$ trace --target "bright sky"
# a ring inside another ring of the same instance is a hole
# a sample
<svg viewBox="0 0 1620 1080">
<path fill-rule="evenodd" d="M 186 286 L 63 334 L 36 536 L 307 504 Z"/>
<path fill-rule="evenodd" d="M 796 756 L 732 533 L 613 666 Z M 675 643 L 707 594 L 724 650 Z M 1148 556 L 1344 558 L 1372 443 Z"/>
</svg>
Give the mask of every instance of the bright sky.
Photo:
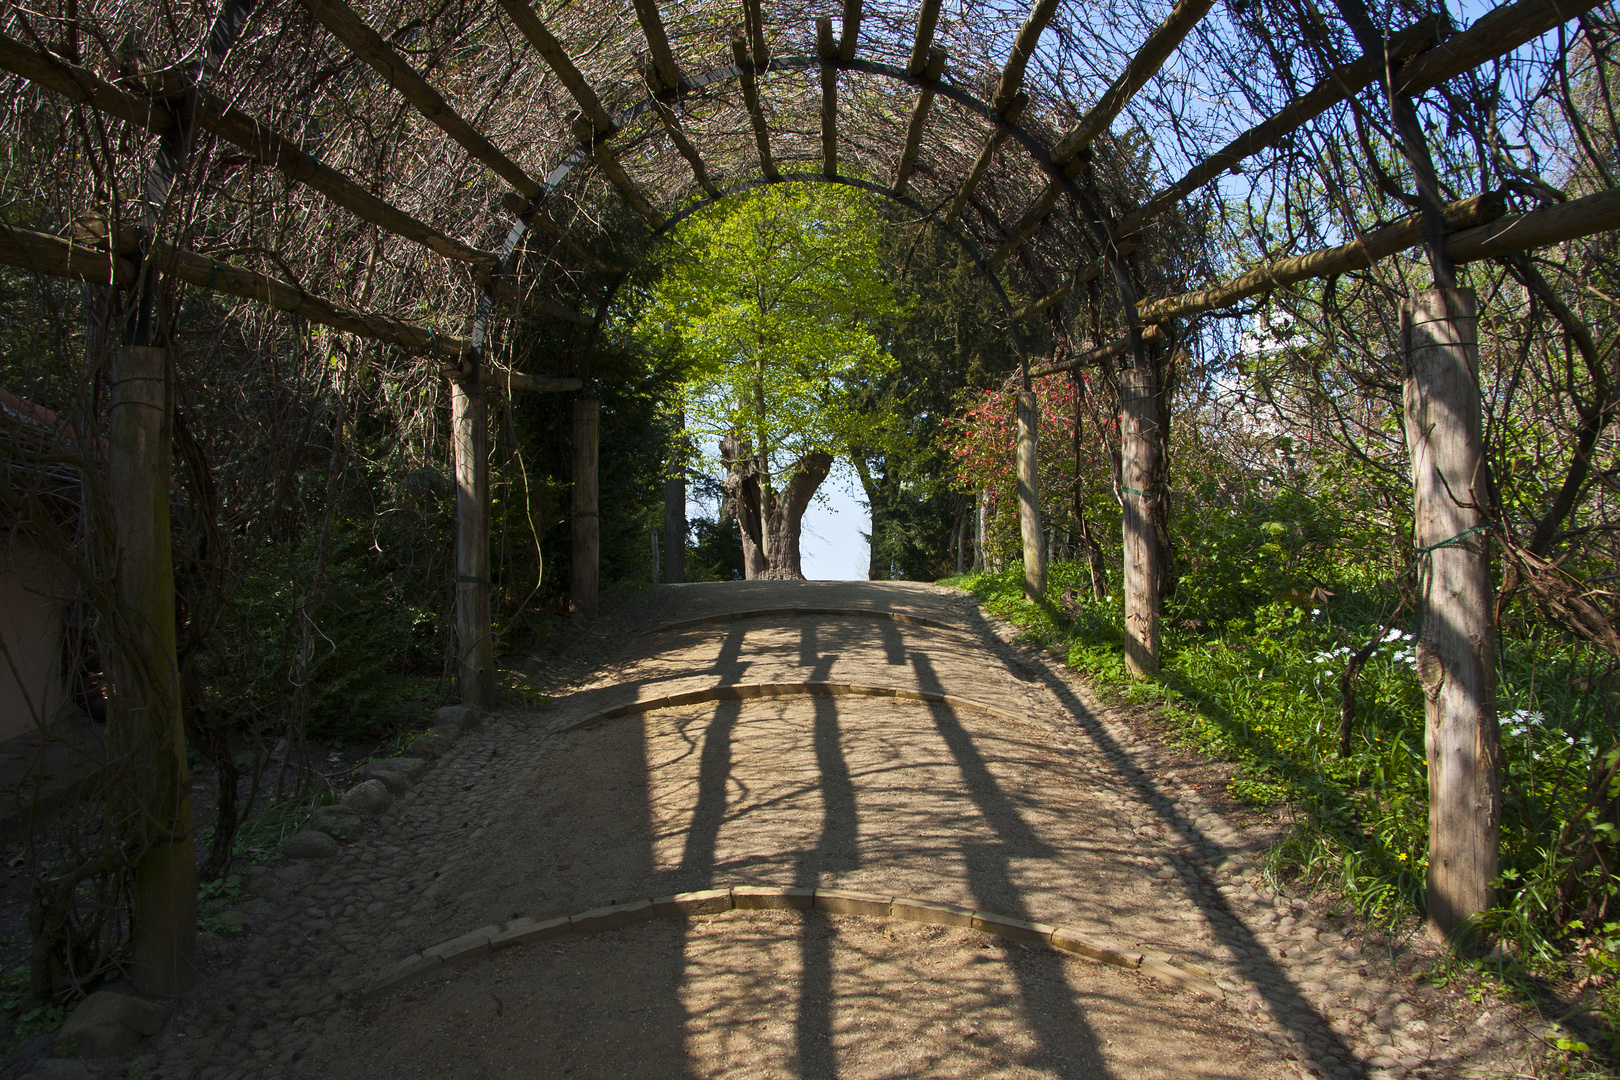
<svg viewBox="0 0 1620 1080">
<path fill-rule="evenodd" d="M 836 475 L 823 484 L 821 493 L 826 498 L 815 500 L 805 514 L 801 536 L 801 566 L 808 580 L 866 580 L 869 563 L 868 543 L 862 534 L 870 529 L 869 515 L 863 499 L 858 499 Z"/>
<path fill-rule="evenodd" d="M 803 519 L 801 535 L 801 567 L 808 580 L 866 580 L 869 563 L 868 543 L 862 534 L 870 529 L 869 513 L 853 481 L 846 481 L 839 473 L 849 473 L 848 468 L 837 471 L 825 481 Z M 688 501 L 688 520 L 700 517 L 714 520 L 716 508 L 712 502 Z"/>
</svg>

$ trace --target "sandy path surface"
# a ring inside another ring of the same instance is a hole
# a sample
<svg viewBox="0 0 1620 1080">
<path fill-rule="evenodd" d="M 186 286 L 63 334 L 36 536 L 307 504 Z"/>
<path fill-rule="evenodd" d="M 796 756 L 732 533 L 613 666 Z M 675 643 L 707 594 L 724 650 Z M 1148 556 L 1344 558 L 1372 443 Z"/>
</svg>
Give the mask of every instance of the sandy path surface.
<svg viewBox="0 0 1620 1080">
<path fill-rule="evenodd" d="M 738 583 L 659 588 L 634 595 L 527 667 L 555 698 L 548 708 L 506 707 L 448 751 L 335 857 L 256 872 L 243 936 L 211 943 L 211 976 L 140 1064 L 146 1075 L 192 1080 L 401 1076 L 758 1077 L 1388 1077 L 1504 1074 L 1518 1067 L 1523 1020 L 1458 1015 L 1450 998 L 1401 976 L 1400 951 L 1364 956 L 1335 915 L 1266 890 L 1253 864 L 1269 837 L 1230 824 L 1122 718 L 1094 708 L 1066 671 L 1012 648 L 964 594 L 931 586 L 890 583 Z M 1222 995 L 1211 999 L 1148 976 L 974 931 L 815 911 L 732 911 L 515 945 L 367 999 L 362 991 L 393 963 L 477 928 L 690 890 L 758 885 L 847 889 L 945 902 L 1072 927 L 1120 946 L 1204 968 Z M 746 693 L 751 684 L 888 687 L 927 698 Z M 722 698 L 661 707 L 670 693 L 719 690 Z"/>
</svg>

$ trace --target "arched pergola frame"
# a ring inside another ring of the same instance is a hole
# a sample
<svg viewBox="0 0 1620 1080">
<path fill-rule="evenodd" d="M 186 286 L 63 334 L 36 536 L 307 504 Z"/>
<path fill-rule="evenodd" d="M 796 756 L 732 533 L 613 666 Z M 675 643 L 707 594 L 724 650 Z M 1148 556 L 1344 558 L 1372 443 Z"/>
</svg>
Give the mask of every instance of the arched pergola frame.
<svg viewBox="0 0 1620 1080">
<path fill-rule="evenodd" d="M 215 97 L 210 84 L 254 10 L 253 0 L 225 0 L 199 47 L 158 86 L 99 72 L 43 43 L 0 34 L 0 69 L 157 139 L 132 235 L 75 238 L 23 225 L 0 224 L 0 261 L 40 273 L 135 290 L 140 298 L 113 403 L 139 404 L 129 387 L 162 382 L 164 350 L 153 346 L 149 301 L 163 278 L 269 306 L 450 364 L 458 492 L 458 645 L 464 697 L 479 705 L 494 700 L 490 649 L 486 384 L 555 392 L 579 389 L 578 381 L 487 371 L 482 361 L 496 299 L 515 272 L 531 226 L 548 230 L 583 265 L 601 265 L 575 234 L 546 216 L 545 201 L 582 163 L 593 160 L 631 208 L 659 228 L 666 219 L 642 196 L 607 144 L 613 133 L 652 111 L 719 84 L 739 86 L 759 153 L 761 178 L 731 182 L 728 193 L 789 179 L 776 168 L 754 78 L 767 72 L 821 70 L 824 182 L 842 182 L 903 200 L 935 94 L 990 123 L 990 136 L 938 224 L 950 231 L 1003 141 L 1016 139 L 1047 180 L 1022 214 L 988 214 L 1005 239 L 989 258 L 970 248 L 1007 303 L 995 271 L 1044 227 L 1063 194 L 1079 209 L 1103 256 L 1079 267 L 1070 281 L 1009 315 L 1010 324 L 1039 315 L 1075 287 L 1110 272 L 1116 280 L 1127 334 L 1043 372 L 1127 356 L 1146 380 L 1121 387 L 1125 471 L 1127 658 L 1133 668 L 1152 670 L 1158 639 L 1133 624 L 1156 625 L 1157 584 L 1142 526 L 1161 491 L 1133 453 L 1149 444 L 1163 389 L 1144 353 L 1152 329 L 1304 280 L 1347 273 L 1423 243 L 1440 284 L 1448 286 L 1451 265 L 1517 253 L 1620 227 L 1620 188 L 1513 215 L 1492 191 L 1440 206 L 1410 99 L 1515 50 L 1596 6 L 1596 0 L 1511 0 L 1452 35 L 1432 17 L 1398 31 L 1374 26 L 1362 0 L 1334 0 L 1362 50 L 1117 221 L 1075 173 L 1124 108 L 1214 7 L 1214 0 L 1179 0 L 1085 113 L 1054 142 L 1018 118 L 1025 70 L 1059 0 L 1034 0 L 988 103 L 944 76 L 945 58 L 933 44 L 941 0 L 920 0 L 911 62 L 904 68 L 858 56 L 861 0 L 844 0 L 841 39 L 833 39 L 830 16 L 817 21 L 817 56 L 769 56 L 761 0 L 741 0 L 748 34 L 732 40 L 734 62 L 682 80 L 655 0 L 633 0 L 660 86 L 614 117 L 526 0 L 496 1 L 580 107 L 584 131 L 542 183 L 463 116 L 346 0 L 296 0 L 355 56 L 370 65 L 428 123 L 515 189 L 517 221 L 493 253 L 432 226 L 307 152 L 299 140 Z M 1490 904 L 1500 790 L 1495 761 L 1488 577 L 1478 514 L 1448 493 L 1468 489 L 1479 468 L 1478 385 L 1453 373 L 1469 364 L 1475 313 L 1470 290 L 1422 290 L 1408 302 L 1407 401 L 1439 406 L 1408 419 L 1419 536 L 1429 576 L 1423 601 L 1427 636 L 1442 671 L 1467 681 L 1466 694 L 1432 702 L 1430 915 L 1448 932 Z M 1143 226 L 1244 160 L 1283 141 L 1332 107 L 1370 92 L 1384 100 L 1399 132 L 1390 142 L 1408 159 L 1419 187 L 1421 212 L 1337 246 L 1285 257 L 1179 295 L 1139 300 L 1126 260 Z M 184 248 L 162 237 L 162 210 L 200 132 L 207 132 L 367 222 L 481 276 L 470 340 L 312 293 L 280 273 L 258 273 Z M 840 173 L 835 161 L 838 74 L 862 72 L 919 89 L 892 190 Z M 150 502 L 114 510 L 121 551 L 154 553 L 167 508 L 167 455 L 150 434 L 113 430 L 110 452 Z M 196 930 L 190 910 L 170 902 L 161 917 L 136 904 L 136 953 L 152 958 L 136 987 L 162 994 L 184 977 L 183 949 L 168 947 Z M 177 876 L 153 885 L 155 899 L 190 872 L 188 809 L 166 824 L 165 863 Z M 706 177 L 700 158 L 664 108 L 659 120 L 709 196 L 693 208 L 726 196 Z M 145 595 L 136 606 L 147 625 L 172 624 L 172 599 Z M 184 790 L 184 753 L 153 782 L 165 790 Z M 595 319 L 543 298 L 531 302 L 554 316 L 595 324 Z M 1038 532 L 1025 517 L 1026 564 L 1040 557 Z M 155 580 L 149 560 L 119 569 L 127 579 Z M 166 919 L 168 940 L 148 950 L 141 936 Z M 162 740 L 179 747 L 185 737 L 177 713 Z M 1467 585 L 1440 598 L 1431 585 L 1439 577 Z M 173 640 L 154 643 L 155 654 L 173 658 Z M 1467 452 L 1440 460 L 1449 439 Z"/>
</svg>

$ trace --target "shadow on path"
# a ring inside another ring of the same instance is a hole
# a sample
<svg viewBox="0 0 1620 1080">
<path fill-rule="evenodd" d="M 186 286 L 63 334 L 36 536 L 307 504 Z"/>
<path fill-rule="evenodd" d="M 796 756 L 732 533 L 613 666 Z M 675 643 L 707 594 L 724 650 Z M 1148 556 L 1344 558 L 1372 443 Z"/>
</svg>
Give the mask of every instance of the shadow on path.
<svg viewBox="0 0 1620 1080">
<path fill-rule="evenodd" d="M 1027 920 L 1030 916 L 1011 877 L 1011 858 L 1052 858 L 1056 852 L 1038 838 L 994 778 L 980 752 L 950 706 L 942 703 L 929 706 L 936 728 L 951 753 L 976 806 L 997 839 L 993 842 L 963 845 L 969 889 L 982 907 Z M 1071 995 L 1051 996 L 1040 992 L 1041 985 L 1065 980 L 1064 960 L 1048 949 L 1028 949 L 999 937 L 995 941 L 1018 984 L 1024 1015 L 1046 1055 L 1065 1077 L 1076 1075 L 1103 1077 L 1111 1075 L 1100 1051 L 1096 1035 Z M 939 680 L 926 654 L 914 651 L 909 656 L 922 690 L 943 693 Z M 1048 1012 L 1035 1003 L 1054 999 L 1058 1005 Z"/>
<path fill-rule="evenodd" d="M 1259 991 L 1273 1018 L 1294 1036 L 1299 1046 L 1325 1046 L 1325 1053 L 1316 1054 L 1317 1064 L 1330 1071 L 1337 1065 L 1347 1066 L 1356 1077 L 1365 1077 L 1365 1067 L 1330 1024 L 1305 997 L 1209 880 L 1185 860 L 1173 861 L 1185 894 L 1201 910 L 1219 943 L 1235 957 L 1241 975 Z M 1166 827 L 1188 844 L 1211 855 L 1212 863 L 1227 849 L 1207 835 L 1121 746 L 1066 682 L 1037 661 L 1026 666 L 1054 697 L 1131 791 Z M 994 648 L 1006 648 L 985 624 L 983 632 Z"/>
</svg>

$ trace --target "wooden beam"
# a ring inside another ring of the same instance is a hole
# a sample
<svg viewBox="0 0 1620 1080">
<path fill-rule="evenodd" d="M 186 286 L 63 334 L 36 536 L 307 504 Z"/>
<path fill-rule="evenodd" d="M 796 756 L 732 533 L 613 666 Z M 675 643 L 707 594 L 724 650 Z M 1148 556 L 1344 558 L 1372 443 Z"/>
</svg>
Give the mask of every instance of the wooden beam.
<svg viewBox="0 0 1620 1080">
<path fill-rule="evenodd" d="M 679 84 L 679 73 L 656 0 L 633 0 L 637 17 L 648 43 L 652 68 L 662 90 L 674 90 Z"/>
<path fill-rule="evenodd" d="M 354 54 L 378 71 L 419 113 L 461 145 L 471 155 L 532 200 L 542 193 L 542 187 L 451 107 L 440 94 L 342 0 L 300 0 L 304 7 Z"/>
<path fill-rule="evenodd" d="M 602 134 L 610 134 L 614 129 L 613 119 L 582 74 L 567 55 L 562 46 L 540 21 L 527 0 L 498 0 L 501 6 L 526 39 L 568 90 L 595 131 Z"/>
<path fill-rule="evenodd" d="M 457 359 L 470 347 L 468 342 L 386 316 L 355 310 L 305 292 L 294 285 L 159 242 L 152 247 L 151 258 L 163 272 L 207 290 L 261 303 L 358 336 L 395 344 L 409 351 Z M 134 283 L 136 268 L 133 261 L 111 252 L 24 227 L 0 224 L 0 262 L 51 276 L 71 278 L 104 285 L 127 286 Z"/>
<path fill-rule="evenodd" d="M 1138 308 L 1143 323 L 1158 322 L 1215 309 L 1304 280 L 1364 269 L 1387 257 L 1421 242 L 1421 218 L 1415 214 L 1347 244 L 1270 262 L 1227 281 L 1172 297 L 1144 302 Z M 1454 203 L 1444 209 L 1446 224 L 1453 229 L 1464 229 L 1492 221 L 1503 213 L 1501 196 L 1489 194 Z"/>
<path fill-rule="evenodd" d="M 936 92 L 935 86 L 943 71 L 946 60 L 946 52 L 941 48 L 930 48 L 928 61 L 922 76 L 922 84 L 916 105 L 912 113 L 903 150 L 897 168 L 892 190 L 897 195 L 903 194 L 910 176 L 913 172 L 920 147 L 920 142 Z"/>
<path fill-rule="evenodd" d="M 515 216 L 522 217 L 530 227 L 536 227 L 558 239 L 573 257 L 597 270 L 605 272 L 617 272 L 616 268 L 607 263 L 586 247 L 568 230 L 549 216 L 536 202 L 514 193 L 507 193 L 502 200 L 502 207 Z"/>
<path fill-rule="evenodd" d="M 512 278 L 505 276 L 493 277 L 487 273 L 480 273 L 477 279 L 480 285 L 487 287 L 494 298 L 517 308 L 524 308 L 540 312 L 560 320 L 590 325 L 595 321 L 591 316 L 545 297 L 522 291 Z"/>
<path fill-rule="evenodd" d="M 482 385 L 514 391 L 549 393 L 573 392 L 582 388 L 582 381 L 577 378 L 553 378 L 532 376 L 502 367 L 479 364 L 479 380 Z M 447 366 L 440 369 L 440 374 L 450 378 L 461 378 L 461 368 L 457 366 Z"/>
<path fill-rule="evenodd" d="M 688 162 L 693 172 L 695 180 L 703 191 L 712 198 L 719 198 L 719 190 L 710 177 L 701 156 L 684 131 L 671 103 L 654 97 L 654 109 L 676 149 Z"/>
<path fill-rule="evenodd" d="M 317 190 L 361 219 L 452 259 L 476 265 L 493 265 L 499 257 L 449 237 L 376 196 L 340 172 L 319 162 L 265 123 L 227 105 L 205 91 L 198 94 L 192 114 L 198 126 L 239 147 L 260 162 L 278 169 L 291 179 Z M 16 40 L 0 34 L 0 67 L 76 101 L 161 135 L 173 125 L 174 118 L 162 102 L 132 96 L 84 67 L 36 52 Z"/>
<path fill-rule="evenodd" d="M 837 177 L 837 84 L 838 70 L 834 63 L 836 56 L 836 44 L 833 36 L 830 17 L 823 16 L 817 19 L 817 51 L 821 61 L 820 74 L 822 92 L 821 119 L 823 154 L 823 175 L 830 179 Z"/>
<path fill-rule="evenodd" d="M 774 181 L 781 177 L 771 155 L 768 127 L 763 113 L 755 80 L 754 67 L 750 61 L 743 42 L 740 38 L 733 38 L 731 44 L 734 60 L 741 73 L 741 85 L 745 104 L 749 113 L 761 162 L 762 171 L 767 180 Z"/>
<path fill-rule="evenodd" d="M 1061 165 L 1072 160 L 1111 125 L 1125 105 L 1164 64 L 1189 32 L 1200 22 L 1213 6 L 1215 0 L 1179 0 L 1171 12 L 1132 59 L 1125 70 L 1110 86 L 1097 103 L 1055 147 L 1052 155 L 1055 162 Z"/>
<path fill-rule="evenodd" d="M 1400 325 L 1405 356 L 1402 396 L 1413 493 L 1412 544 L 1419 554 L 1415 572 L 1420 628 L 1415 667 L 1424 692 L 1429 799 L 1429 853 L 1425 905 L 1431 929 L 1446 937 L 1463 930 L 1466 921 L 1494 907 L 1493 881 L 1498 878 L 1502 800 L 1502 755 L 1496 707 L 1494 600 L 1485 509 L 1491 503 L 1479 373 L 1477 297 L 1472 288 L 1417 290 L 1402 307 Z"/>
<path fill-rule="evenodd" d="M 930 49 L 936 30 L 942 0 L 923 0 L 918 15 L 918 22 L 912 51 L 907 67 L 908 73 L 915 78 L 921 78 L 927 66 Z"/>
<path fill-rule="evenodd" d="M 1039 0 L 1022 26 L 1006 61 L 990 104 L 1005 124 L 1015 124 L 1030 100 L 1021 88 L 1027 65 L 1041 34 L 1055 13 L 1058 0 Z M 986 173 L 996 153 L 1010 135 L 1005 129 L 997 129 L 988 137 L 968 175 L 964 180 L 945 215 L 944 224 L 948 229 L 953 226 Z"/>
<path fill-rule="evenodd" d="M 1602 232 L 1620 230 L 1620 188 L 1603 191 L 1554 206 L 1520 214 L 1507 216 L 1455 233 L 1448 239 L 1447 250 L 1454 262 L 1460 263 L 1479 260 L 1510 252 L 1521 252 L 1565 242 Z"/>
<path fill-rule="evenodd" d="M 1522 0 L 1491 10 L 1465 30 L 1445 39 L 1445 49 L 1434 49 L 1444 34 L 1438 18 L 1425 19 L 1390 36 L 1388 48 L 1392 59 L 1401 64 L 1397 71 L 1400 93 L 1423 93 L 1458 73 L 1511 52 L 1569 18 L 1574 18 L 1596 6 L 1595 0 L 1574 0 L 1570 5 L 1552 0 Z M 1336 104 L 1363 90 L 1381 75 L 1382 63 L 1364 56 L 1332 70 L 1315 87 L 1259 125 L 1242 134 L 1120 222 L 1118 232 L 1122 248 L 1129 241 L 1124 239 L 1242 160 L 1278 142 Z M 1015 321 L 1041 313 L 1068 292 L 1100 275 L 1100 262 L 1082 270 L 1074 282 L 1013 313 Z"/>
<path fill-rule="evenodd" d="M 174 116 L 159 103 L 130 93 L 102 79 L 89 70 L 60 58 L 39 53 L 16 39 L 0 33 L 0 67 L 59 94 L 76 103 L 89 104 L 102 113 L 127 121 L 157 134 L 166 132 L 174 123 Z"/>
<path fill-rule="evenodd" d="M 1027 210 L 1011 234 L 987 261 L 988 268 L 993 271 L 1001 266 L 1031 236 L 1054 207 L 1064 189 L 1056 181 L 1048 183 L 1034 204 Z"/>
<path fill-rule="evenodd" d="M 581 118 L 574 128 L 574 135 L 589 148 L 598 167 L 629 206 L 655 229 L 663 225 L 666 216 L 653 207 L 632 181 L 610 149 L 605 135 L 592 129 L 589 121 Z"/>
<path fill-rule="evenodd" d="M 995 131 L 988 137 L 968 175 L 964 180 L 946 213 L 944 223 L 946 228 L 952 227 L 966 206 L 967 202 L 989 168 L 995 153 L 1006 142 L 1010 132 L 1004 128 Z M 1001 115 L 1006 124 L 1016 124 L 1028 102 L 1028 95 L 1022 91 L 1018 91 Z"/>
<path fill-rule="evenodd" d="M 1111 342 L 1064 360 L 1037 366 L 1030 370 L 1031 379 L 1098 365 L 1107 360 L 1117 359 L 1131 352 L 1131 339 L 1126 335 Z M 1144 344 L 1155 344 L 1165 340 L 1166 334 L 1161 326 L 1151 325 L 1143 328 L 1141 336 Z"/>
<path fill-rule="evenodd" d="M 1082 287 L 1099 278 L 1108 269 L 1106 259 L 1098 257 L 1079 267 L 1067 282 L 1039 299 L 1012 312 L 1010 318 L 1014 321 L 1022 321 L 1040 314 L 1074 290 Z M 1139 245 L 1135 238 L 1124 238 L 1115 245 L 1121 255 L 1129 255 Z"/>
<path fill-rule="evenodd" d="M 754 67 L 762 72 L 769 66 L 769 52 L 764 38 L 763 17 L 760 0 L 743 0 L 746 33 L 752 49 L 752 56 Z"/>
<path fill-rule="evenodd" d="M 995 93 L 991 101 L 991 107 L 999 113 L 1004 113 L 1021 89 L 1029 58 L 1033 53 L 1041 34 L 1052 18 L 1057 8 L 1057 0 L 1038 0 L 1016 38 L 1005 64 Z"/>
<path fill-rule="evenodd" d="M 570 598 L 575 622 L 594 619 L 598 611 L 599 587 L 599 495 L 598 486 L 600 404 L 596 398 L 575 399 L 573 411 L 574 470 L 571 498 L 571 581 Z"/>
<path fill-rule="evenodd" d="M 1212 8 L 1215 0 L 1179 0 L 1171 12 L 1132 59 L 1123 73 L 1112 83 L 1099 100 L 1063 138 L 1052 152 L 1053 163 L 1071 175 L 1077 170 L 1080 156 L 1100 134 L 1107 130 L 1124 106 L 1163 65 L 1185 37 Z M 1011 237 L 993 256 L 990 265 L 992 269 L 1001 265 L 1032 235 L 1057 202 L 1063 191 L 1063 183 L 1055 177 L 1050 179 L 1035 203 L 1021 218 Z"/>
<path fill-rule="evenodd" d="M 1447 79 L 1508 53 L 1598 6 L 1597 0 L 1520 0 L 1491 10 L 1461 32 L 1447 39 L 1443 48 L 1431 50 L 1397 70 L 1395 92 L 1404 95 L 1416 95 L 1436 87 Z"/>
<path fill-rule="evenodd" d="M 862 0 L 844 0 L 840 42 L 838 55 L 840 60 L 846 63 L 854 59 L 862 16 Z"/>
<path fill-rule="evenodd" d="M 616 130 L 612 118 L 593 89 L 556 39 L 539 20 L 527 0 L 498 0 L 501 6 L 541 58 L 565 86 L 580 108 L 583 119 L 574 129 L 574 134 L 589 147 L 598 166 L 629 206 L 655 228 L 662 226 L 665 217 L 655 209 L 635 185 L 607 145 L 607 138 Z"/>
<path fill-rule="evenodd" d="M 1380 74 L 1381 64 L 1365 56 L 1335 68 L 1307 92 L 1258 125 L 1245 132 L 1194 167 L 1176 182 L 1119 222 L 1119 236 L 1131 234 L 1243 160 L 1285 138 L 1328 109 L 1367 88 Z M 1431 17 L 1392 36 L 1388 45 L 1392 59 L 1399 63 L 1439 42 L 1438 20 Z"/>
</svg>

